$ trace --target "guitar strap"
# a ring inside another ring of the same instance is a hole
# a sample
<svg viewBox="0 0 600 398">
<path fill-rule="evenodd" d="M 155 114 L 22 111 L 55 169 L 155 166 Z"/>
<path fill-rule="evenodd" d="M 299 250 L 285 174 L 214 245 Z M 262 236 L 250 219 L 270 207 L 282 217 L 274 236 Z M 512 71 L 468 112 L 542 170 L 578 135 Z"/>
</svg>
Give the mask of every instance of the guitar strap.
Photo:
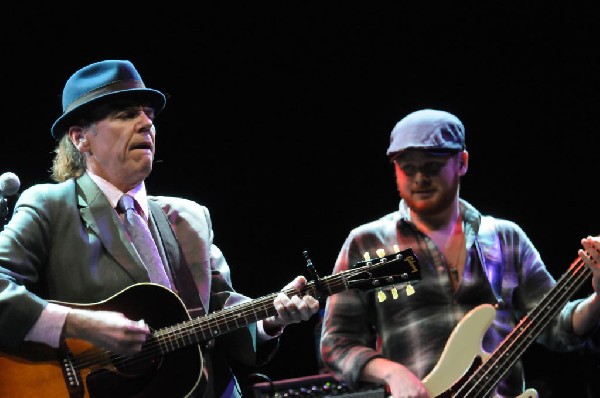
<svg viewBox="0 0 600 398">
<path fill-rule="evenodd" d="M 502 297 L 502 280 L 504 263 L 502 253 L 502 249 L 499 237 L 497 231 L 494 217 L 482 215 L 478 233 L 474 242 L 480 262 L 484 270 L 499 307 L 502 307 L 504 303 Z"/>
<path fill-rule="evenodd" d="M 193 276 L 186 261 L 176 235 L 166 215 L 158 204 L 149 199 L 148 204 L 156 226 L 156 231 L 167 259 L 167 267 L 171 273 L 174 287 L 178 295 L 184 303 L 189 312 L 192 317 L 202 316 L 206 314 L 204 307 L 201 302 L 199 293 L 194 281 Z"/>
</svg>

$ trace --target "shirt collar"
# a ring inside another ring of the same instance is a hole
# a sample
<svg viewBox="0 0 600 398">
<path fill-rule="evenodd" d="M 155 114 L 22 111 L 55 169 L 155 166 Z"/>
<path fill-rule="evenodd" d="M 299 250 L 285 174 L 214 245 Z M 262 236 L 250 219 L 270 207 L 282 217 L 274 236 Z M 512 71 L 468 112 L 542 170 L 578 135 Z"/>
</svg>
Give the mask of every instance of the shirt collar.
<svg viewBox="0 0 600 398">
<path fill-rule="evenodd" d="M 462 218 L 469 227 L 476 233 L 478 232 L 480 221 L 481 215 L 479 211 L 476 209 L 469 203 L 465 200 L 461 198 L 459 201 L 459 205 L 460 211 Z M 400 221 L 415 225 L 411 219 L 410 212 L 406 203 L 404 200 L 401 200 L 399 206 L 399 217 Z"/>
<path fill-rule="evenodd" d="M 113 208 L 116 208 L 118 201 L 124 193 L 122 192 L 112 184 L 101 177 L 88 170 L 87 173 L 105 195 Z M 126 193 L 133 197 L 136 200 L 143 212 L 143 216 L 147 221 L 149 212 L 146 190 L 144 182 L 142 182 Z"/>
</svg>

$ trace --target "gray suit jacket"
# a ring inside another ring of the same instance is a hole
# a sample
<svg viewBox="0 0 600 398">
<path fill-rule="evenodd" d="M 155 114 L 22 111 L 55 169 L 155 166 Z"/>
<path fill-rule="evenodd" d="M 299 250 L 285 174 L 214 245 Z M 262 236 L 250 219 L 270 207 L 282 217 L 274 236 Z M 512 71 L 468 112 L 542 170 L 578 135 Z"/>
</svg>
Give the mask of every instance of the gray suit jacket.
<svg viewBox="0 0 600 398">
<path fill-rule="evenodd" d="M 127 238 L 116 213 L 102 192 L 86 174 L 77 179 L 57 184 L 39 184 L 24 190 L 17 201 L 13 215 L 0 234 L 0 339 L 0 350 L 13 350 L 17 349 L 49 300 L 71 303 L 95 303 L 111 297 L 132 284 L 149 282 L 148 274 Z M 196 290 L 198 298 L 183 299 L 192 315 L 196 315 L 197 305 L 212 312 L 249 299 L 235 292 L 231 285 L 229 267 L 218 247 L 213 244 L 213 231 L 208 209 L 191 200 L 161 196 L 149 196 L 150 225 L 164 260 L 172 272 L 176 288 L 188 292 Z M 270 356 L 257 357 L 255 324 L 219 337 L 227 342 L 215 345 L 217 354 L 247 364 L 259 364 Z M 265 346 L 267 352 L 271 355 L 277 343 Z M 230 379 L 217 384 L 230 385 Z M 215 362 L 222 363 L 228 362 L 222 358 Z"/>
</svg>

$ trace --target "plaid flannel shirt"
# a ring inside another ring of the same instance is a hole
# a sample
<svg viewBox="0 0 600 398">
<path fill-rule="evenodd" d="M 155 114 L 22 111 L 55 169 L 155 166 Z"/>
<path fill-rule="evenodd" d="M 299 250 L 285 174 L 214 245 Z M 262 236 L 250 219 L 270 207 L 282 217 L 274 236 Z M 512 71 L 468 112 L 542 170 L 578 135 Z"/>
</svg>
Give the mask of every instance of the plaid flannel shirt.
<svg viewBox="0 0 600 398">
<path fill-rule="evenodd" d="M 470 204 L 461 199 L 460 208 L 465 227 L 467 256 L 460 288 L 454 293 L 443 255 L 432 240 L 417 229 L 411 221 L 406 204 L 401 200 L 399 210 L 352 230 L 341 248 L 333 273 L 349 269 L 351 265 L 363 261 L 365 252 L 373 253 L 382 248 L 389 252 L 396 244 L 401 250 L 411 247 L 419 260 L 422 279 L 414 285 L 415 293 L 409 296 L 402 294 L 397 298 L 378 302 L 375 293 L 351 289 L 329 297 L 325 308 L 321 340 L 321 353 L 324 364 L 336 377 L 354 388 L 360 387 L 360 373 L 367 362 L 376 357 L 384 357 L 403 364 L 422 379 L 431 372 L 439 359 L 450 335 L 460 320 L 471 310 L 482 303 L 497 303 L 491 280 L 497 277 L 500 285 L 497 289 L 504 304 L 497 309 L 494 321 L 487 331 L 482 331 L 482 348 L 490 353 L 514 327 L 520 318 L 531 311 L 556 282 L 545 266 L 538 252 L 523 230 L 514 222 L 486 216 L 494 224 L 494 228 L 480 228 L 483 216 Z M 572 313 L 579 299 L 568 303 L 539 337 L 537 341 L 551 349 L 560 350 L 571 350 L 581 346 L 584 341 L 573 334 L 571 321 Z M 524 376 L 521 361 L 518 361 L 499 385 L 498 392 L 504 395 L 518 395 L 524 391 Z M 476 242 L 488 242 L 483 251 L 485 271 L 476 249 Z"/>
</svg>

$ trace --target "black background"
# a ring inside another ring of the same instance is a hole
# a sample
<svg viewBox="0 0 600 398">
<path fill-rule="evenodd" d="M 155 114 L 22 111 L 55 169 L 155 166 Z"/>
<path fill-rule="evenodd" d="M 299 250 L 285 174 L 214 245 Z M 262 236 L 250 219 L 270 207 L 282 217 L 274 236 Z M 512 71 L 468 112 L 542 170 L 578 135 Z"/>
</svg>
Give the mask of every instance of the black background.
<svg viewBox="0 0 600 398">
<path fill-rule="evenodd" d="M 187 4 L 127 2 L 74 3 L 75 7 L 22 4 L 5 5 L 0 26 L 2 74 L 2 119 L 0 172 L 11 171 L 20 177 L 21 189 L 48 180 L 54 142 L 48 129 L 61 112 L 60 97 L 65 80 L 78 68 L 101 59 L 128 59 L 135 63 L 146 84 L 169 95 L 167 107 L 157 120 L 157 163 L 146 184 L 150 193 L 183 196 L 207 205 L 213 218 L 216 244 L 223 250 L 231 268 L 236 289 L 254 297 L 277 291 L 297 274 L 306 274 L 302 251 L 307 249 L 321 276 L 330 272 L 342 242 L 351 228 L 396 209 L 398 201 L 391 168 L 385 155 L 390 130 L 404 114 L 428 106 L 457 114 L 466 126 L 471 163 L 460 194 L 483 212 L 517 221 L 537 246 L 554 277 L 562 275 L 576 255 L 581 237 L 597 233 L 598 137 L 596 122 L 599 102 L 598 33 L 599 19 L 592 2 L 492 1 L 444 2 L 323 2 L 301 1 L 251 2 L 204 1 Z M 598 382 L 597 357 L 581 353 L 551 353 L 534 344 L 525 354 L 529 384 L 537 387 L 543 396 L 588 396 Z M 314 374 L 319 371 L 314 346 L 314 320 L 286 328 L 279 353 L 270 364 L 257 370 L 276 380 Z M 588 285 L 579 294 L 590 292 Z"/>
</svg>

